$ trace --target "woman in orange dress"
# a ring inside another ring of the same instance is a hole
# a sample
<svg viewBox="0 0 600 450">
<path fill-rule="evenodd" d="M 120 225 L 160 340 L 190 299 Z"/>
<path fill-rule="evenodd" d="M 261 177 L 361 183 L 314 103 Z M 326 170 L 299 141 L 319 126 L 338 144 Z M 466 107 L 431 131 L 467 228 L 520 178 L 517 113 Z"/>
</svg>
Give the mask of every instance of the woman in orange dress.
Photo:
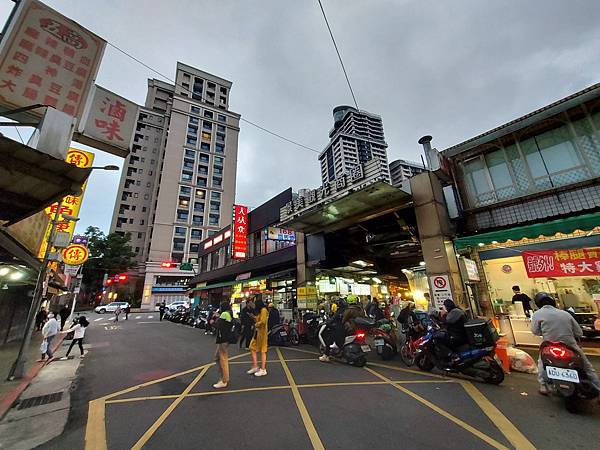
<svg viewBox="0 0 600 450">
<path fill-rule="evenodd" d="M 246 372 L 249 374 L 253 374 L 258 377 L 267 375 L 266 369 L 268 332 L 267 328 L 268 318 L 268 311 L 264 303 L 260 298 L 255 303 L 255 310 L 252 316 L 255 322 L 255 333 L 249 347 L 251 351 L 253 364 L 251 369 Z M 258 367 L 258 352 L 261 352 L 261 368 Z"/>
</svg>

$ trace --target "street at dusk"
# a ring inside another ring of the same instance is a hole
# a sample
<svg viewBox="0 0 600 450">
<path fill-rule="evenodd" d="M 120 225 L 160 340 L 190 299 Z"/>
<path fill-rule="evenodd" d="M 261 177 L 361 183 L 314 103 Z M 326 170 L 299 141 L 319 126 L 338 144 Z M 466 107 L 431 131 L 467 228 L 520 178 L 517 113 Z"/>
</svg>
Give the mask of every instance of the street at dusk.
<svg viewBox="0 0 600 450">
<path fill-rule="evenodd" d="M 83 2 L 75 0 L 0 0 L 0 180 L 0 450 L 226 449 L 597 449 L 600 445 L 600 62 L 600 4 L 589 0 L 459 1 L 304 0 Z"/>
</svg>

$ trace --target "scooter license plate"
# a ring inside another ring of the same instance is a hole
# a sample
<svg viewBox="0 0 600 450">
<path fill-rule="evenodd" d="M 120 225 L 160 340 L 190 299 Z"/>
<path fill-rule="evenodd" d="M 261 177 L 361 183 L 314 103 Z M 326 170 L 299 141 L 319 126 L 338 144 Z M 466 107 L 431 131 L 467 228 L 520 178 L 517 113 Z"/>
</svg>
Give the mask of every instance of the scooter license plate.
<svg viewBox="0 0 600 450">
<path fill-rule="evenodd" d="M 364 352 L 370 352 L 371 350 L 370 346 L 368 345 L 361 345 L 361 350 Z"/>
<path fill-rule="evenodd" d="M 282 336 L 287 336 L 287 332 L 283 331 L 281 331 L 280 334 Z"/>
<path fill-rule="evenodd" d="M 546 373 L 548 378 L 565 381 L 576 383 L 580 383 L 578 373 L 576 370 L 564 368 L 559 368 L 550 366 L 546 366 Z"/>
<path fill-rule="evenodd" d="M 384 340 L 382 339 L 378 339 L 374 340 L 374 345 L 377 346 L 383 346 L 384 344 Z"/>
</svg>

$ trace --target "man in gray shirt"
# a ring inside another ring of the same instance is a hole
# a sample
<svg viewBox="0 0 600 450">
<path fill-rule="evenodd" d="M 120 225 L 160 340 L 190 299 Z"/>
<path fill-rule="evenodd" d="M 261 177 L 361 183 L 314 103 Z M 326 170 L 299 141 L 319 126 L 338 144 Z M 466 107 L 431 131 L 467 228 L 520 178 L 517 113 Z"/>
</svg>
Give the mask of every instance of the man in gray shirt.
<svg viewBox="0 0 600 450">
<path fill-rule="evenodd" d="M 47 349 L 45 355 L 42 355 L 42 360 L 44 360 L 44 356 L 47 355 L 49 360 L 53 359 L 53 354 L 51 348 L 51 344 L 54 337 L 56 336 L 60 329 L 57 321 L 53 313 L 48 314 L 48 320 L 42 329 L 42 333 L 43 337 L 47 342 Z"/>
<path fill-rule="evenodd" d="M 586 373 L 591 383 L 600 391 L 600 381 L 596 373 L 594 368 L 578 345 L 577 339 L 583 336 L 581 328 L 572 315 L 565 311 L 556 308 L 555 300 L 549 295 L 545 293 L 538 293 L 536 296 L 536 304 L 541 308 L 533 314 L 531 324 L 531 330 L 534 335 L 541 336 L 547 341 L 562 342 L 575 350 L 581 355 Z M 548 392 L 541 356 L 538 361 L 538 381 L 540 385 L 540 393 L 546 395 Z"/>
</svg>

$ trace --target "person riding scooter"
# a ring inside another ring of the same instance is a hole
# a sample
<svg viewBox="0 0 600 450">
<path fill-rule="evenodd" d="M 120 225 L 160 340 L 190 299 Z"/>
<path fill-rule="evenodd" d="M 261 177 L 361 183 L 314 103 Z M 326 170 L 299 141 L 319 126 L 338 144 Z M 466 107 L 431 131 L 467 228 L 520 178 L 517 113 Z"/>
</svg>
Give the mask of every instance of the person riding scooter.
<svg viewBox="0 0 600 450">
<path fill-rule="evenodd" d="M 339 349 L 343 346 L 345 335 L 343 324 L 343 319 L 347 306 L 346 301 L 342 298 L 340 298 L 337 303 L 335 314 L 327 321 L 327 329 L 323 337 L 325 343 L 324 354 L 319 357 L 319 360 L 323 362 L 328 362 L 331 350 L 331 345 L 335 344 Z"/>
<path fill-rule="evenodd" d="M 588 379 L 599 392 L 600 390 L 600 381 L 594 368 L 578 345 L 578 341 L 583 335 L 582 329 L 570 313 L 556 308 L 556 301 L 552 296 L 545 292 L 539 292 L 534 298 L 535 303 L 539 309 L 533 314 L 531 324 L 531 330 L 534 335 L 542 336 L 545 341 L 560 342 L 567 345 L 580 354 Z M 538 360 L 538 381 L 540 385 L 539 392 L 543 395 L 548 395 L 549 391 L 546 382 L 544 368 L 541 357 Z"/>
<path fill-rule="evenodd" d="M 458 355 L 453 351 L 467 341 L 466 332 L 464 328 L 464 324 L 467 320 L 465 312 L 460 308 L 450 299 L 446 299 L 443 304 L 446 314 L 442 320 L 443 329 L 439 330 L 434 337 L 434 341 L 436 345 L 441 351 L 442 355 L 449 359 L 452 364 L 457 362 L 459 359 Z"/>
</svg>

